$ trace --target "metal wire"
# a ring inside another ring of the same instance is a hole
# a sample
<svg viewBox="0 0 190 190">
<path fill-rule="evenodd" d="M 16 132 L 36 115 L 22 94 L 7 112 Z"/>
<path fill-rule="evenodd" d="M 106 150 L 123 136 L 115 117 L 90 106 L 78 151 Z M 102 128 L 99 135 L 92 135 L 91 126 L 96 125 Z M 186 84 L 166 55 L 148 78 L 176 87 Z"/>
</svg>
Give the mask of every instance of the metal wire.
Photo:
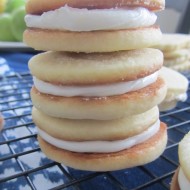
<svg viewBox="0 0 190 190">
<path fill-rule="evenodd" d="M 190 99 L 183 103 L 178 104 L 177 108 L 169 112 L 161 113 L 160 119 L 168 124 L 168 136 L 169 138 L 167 148 L 161 157 L 152 163 L 142 166 L 115 172 L 88 172 L 78 171 L 64 166 L 58 163 L 52 161 L 44 156 L 39 147 L 37 140 L 35 127 L 31 118 L 31 112 L 32 104 L 30 98 L 30 89 L 32 85 L 32 78 L 29 73 L 25 73 L 19 74 L 17 73 L 0 79 L 0 109 L 5 119 L 5 125 L 1 135 L 0 136 L 0 189 L 9 189 L 9 185 L 11 184 L 12 189 L 18 189 L 22 186 L 26 189 L 38 190 L 39 189 L 50 189 L 54 190 L 65 189 L 85 189 L 100 189 L 140 190 L 164 190 L 169 189 L 172 176 L 178 166 L 178 156 L 177 151 L 179 142 L 190 129 Z M 48 183 L 37 183 L 37 178 L 42 179 Z M 39 156 L 40 157 L 39 162 L 31 162 Z M 12 171 L 7 173 L 6 166 Z M 26 164 L 27 160 L 31 163 Z M 9 168 L 13 166 L 14 170 Z"/>
</svg>

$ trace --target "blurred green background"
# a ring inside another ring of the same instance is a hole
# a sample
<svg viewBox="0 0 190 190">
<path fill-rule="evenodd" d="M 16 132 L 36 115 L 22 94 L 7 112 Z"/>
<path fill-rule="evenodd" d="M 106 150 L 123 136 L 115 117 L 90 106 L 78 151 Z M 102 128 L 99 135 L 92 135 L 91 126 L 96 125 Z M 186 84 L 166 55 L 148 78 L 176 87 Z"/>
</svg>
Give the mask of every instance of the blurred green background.
<svg viewBox="0 0 190 190">
<path fill-rule="evenodd" d="M 25 30 L 26 26 L 24 21 L 25 11 L 25 0 L 0 0 L 0 41 L 22 41 L 23 31 Z"/>
</svg>

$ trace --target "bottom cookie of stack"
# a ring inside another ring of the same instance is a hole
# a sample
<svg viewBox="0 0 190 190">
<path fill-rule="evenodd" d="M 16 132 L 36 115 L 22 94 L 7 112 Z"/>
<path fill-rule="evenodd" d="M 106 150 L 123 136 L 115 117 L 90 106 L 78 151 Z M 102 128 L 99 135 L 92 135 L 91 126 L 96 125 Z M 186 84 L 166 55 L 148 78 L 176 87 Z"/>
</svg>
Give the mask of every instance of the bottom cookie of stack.
<svg viewBox="0 0 190 190">
<path fill-rule="evenodd" d="M 166 125 L 164 123 L 160 123 L 159 118 L 159 112 L 157 107 L 155 107 L 141 114 L 115 120 L 104 121 L 88 120 L 76 120 L 55 118 L 47 115 L 34 108 L 33 109 L 33 118 L 38 128 L 38 138 L 40 146 L 43 152 L 51 159 L 77 169 L 95 171 L 110 171 L 133 167 L 151 162 L 160 156 L 166 147 L 167 137 Z"/>
</svg>

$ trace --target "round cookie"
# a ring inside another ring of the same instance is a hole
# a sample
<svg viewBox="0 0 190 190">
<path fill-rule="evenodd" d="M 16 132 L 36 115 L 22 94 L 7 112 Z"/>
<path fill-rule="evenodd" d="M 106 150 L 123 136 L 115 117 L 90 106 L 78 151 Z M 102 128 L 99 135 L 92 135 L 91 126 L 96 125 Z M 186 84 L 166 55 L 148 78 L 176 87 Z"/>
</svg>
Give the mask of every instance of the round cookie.
<svg viewBox="0 0 190 190">
<path fill-rule="evenodd" d="M 165 111 L 171 109 L 173 109 L 176 105 L 178 101 L 185 101 L 187 97 L 187 95 L 186 93 L 188 89 L 188 79 L 184 76 L 176 71 L 173 70 L 169 68 L 163 67 L 159 72 L 160 76 L 165 80 L 167 87 L 167 93 L 165 98 L 161 104 L 159 106 L 160 111 Z"/>
<path fill-rule="evenodd" d="M 156 82 L 142 89 L 133 92 L 129 92 L 125 94 L 112 96 L 108 97 L 63 97 L 51 95 L 40 93 L 34 86 L 31 91 L 31 96 L 34 106 L 41 111 L 51 116 L 60 118 L 77 119 L 86 119 L 105 120 L 109 120 L 124 117 L 131 115 L 138 114 L 142 113 L 154 107 L 161 102 L 165 98 L 166 90 L 166 84 L 162 78 L 158 78 Z"/>
<path fill-rule="evenodd" d="M 190 59 L 187 57 L 178 57 L 180 58 L 172 59 L 165 59 L 164 62 L 164 66 L 171 68 L 174 67 L 180 67 L 180 65 L 182 65 L 188 62 L 190 62 Z"/>
<path fill-rule="evenodd" d="M 163 61 L 163 55 L 161 51 L 155 49 L 145 48 L 147 49 L 128 51 L 123 51 L 110 53 L 98 54 L 71 53 L 61 52 L 48 52 L 39 54 L 33 57 L 29 62 L 29 67 L 32 75 L 41 80 L 52 83 L 62 85 L 89 85 L 106 84 L 127 81 L 131 81 L 136 80 L 140 78 L 145 77 L 157 71 L 162 67 Z"/>
<path fill-rule="evenodd" d="M 51 145 L 45 141 L 38 135 L 38 140 L 41 148 L 44 153 L 51 159 L 77 169 L 95 171 L 110 171 L 123 169 L 145 164 L 154 160 L 161 155 L 166 146 L 167 140 L 167 134 L 166 125 L 162 123 L 159 132 L 155 135 L 143 143 L 137 145 L 125 150 L 113 153 L 77 153 L 64 150 Z"/>
<path fill-rule="evenodd" d="M 181 141 L 179 144 L 178 153 L 179 157 L 179 161 L 180 165 L 178 169 L 176 171 L 172 179 L 171 186 L 170 190 L 176 190 L 189 189 L 190 187 L 190 167 L 189 163 L 190 157 L 190 150 L 189 152 L 190 146 L 190 133 L 189 131 Z"/>
<path fill-rule="evenodd" d="M 162 39 L 159 43 L 155 46 L 154 47 L 163 51 L 164 52 L 168 52 L 175 51 L 181 49 L 185 49 L 190 47 L 190 36 L 185 34 L 163 34 Z"/>
<path fill-rule="evenodd" d="M 164 58 L 167 59 L 174 59 L 178 58 L 183 57 L 187 59 L 190 59 L 190 50 L 188 49 L 179 49 L 179 50 L 168 52 L 164 52 Z"/>
<path fill-rule="evenodd" d="M 159 111 L 157 107 L 155 107 L 148 111 L 141 114 L 135 115 L 128 117 L 115 120 L 102 121 L 94 120 L 78 120 L 62 119 L 49 116 L 40 111 L 33 107 L 32 113 L 33 121 L 35 122 L 36 126 L 50 135 L 58 139 L 63 139 L 69 141 L 84 141 L 107 140 L 118 140 L 125 139 L 129 137 L 134 136 L 141 133 L 147 129 L 155 123 L 159 118 Z"/>
<path fill-rule="evenodd" d="M 184 173 L 184 174 L 190 183 L 190 166 L 189 162 L 190 158 L 190 131 L 189 133 L 185 135 L 185 136 L 179 144 L 179 151 L 178 149 L 179 159 L 180 165 Z"/>
<path fill-rule="evenodd" d="M 183 65 L 190 61 L 190 50 L 188 49 L 179 49 L 179 50 L 168 52 L 164 52 L 164 64 L 166 67 L 170 67 L 170 68 L 174 67 L 178 68 L 177 67 L 181 68 L 179 67 L 183 68 Z M 184 70 L 186 69 L 185 67 Z M 177 70 L 176 68 L 175 70 Z"/>
<path fill-rule="evenodd" d="M 75 0 L 53 0 L 55 1 L 49 0 L 28 0 L 26 4 L 26 12 L 30 14 L 41 14 L 48 11 L 57 9 L 62 6 L 67 5 L 71 7 L 78 8 L 86 8 L 90 9 L 95 8 L 97 9 L 118 7 L 119 8 L 128 7 L 132 6 L 131 7 L 137 6 L 140 7 L 144 7 L 154 11 L 156 11 L 164 9 L 165 5 L 165 1 L 163 0 L 143 0 L 139 1 L 127 0 L 111 0 L 113 1 L 107 0 L 103 0 L 105 1 L 99 0 L 79 0 L 81 1 Z"/>
<path fill-rule="evenodd" d="M 168 101 L 170 102 L 164 101 L 160 104 L 158 106 L 160 111 L 168 111 L 174 109 L 177 105 L 177 101 L 175 100 L 171 101 Z"/>
<path fill-rule="evenodd" d="M 171 66 L 170 68 L 177 71 L 181 72 L 190 70 L 190 59 L 189 61 L 182 63 L 178 65 Z"/>
<path fill-rule="evenodd" d="M 162 35 L 159 27 L 155 26 L 150 27 L 137 29 L 125 30 L 110 31 L 74 32 L 54 30 L 48 30 L 32 28 L 29 28 L 25 30 L 23 38 L 24 42 L 29 46 L 37 50 L 52 51 L 57 51 L 80 52 L 84 52 L 88 53 L 99 52 L 111 52 L 125 50 L 142 49 L 140 48 L 150 47 L 158 43 Z"/>
</svg>

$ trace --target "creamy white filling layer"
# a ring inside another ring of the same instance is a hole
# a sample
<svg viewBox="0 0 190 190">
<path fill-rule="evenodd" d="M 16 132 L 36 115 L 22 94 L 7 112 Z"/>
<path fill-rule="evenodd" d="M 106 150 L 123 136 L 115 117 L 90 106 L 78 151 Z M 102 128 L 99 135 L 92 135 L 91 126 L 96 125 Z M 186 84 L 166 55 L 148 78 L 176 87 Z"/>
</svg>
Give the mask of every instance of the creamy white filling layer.
<svg viewBox="0 0 190 190">
<path fill-rule="evenodd" d="M 177 101 L 185 102 L 187 100 L 188 96 L 188 94 L 186 93 L 182 93 L 184 94 L 180 94 L 177 96 L 174 94 L 170 97 L 163 101 L 166 102 L 170 102 L 174 101 L 179 102 Z"/>
<path fill-rule="evenodd" d="M 44 29 L 76 31 L 80 32 L 83 31 L 107 30 L 126 29 L 144 27 L 151 26 L 156 22 L 157 18 L 156 14 L 152 12 L 145 8 L 140 7 L 132 9 L 120 9 L 116 8 L 108 9 L 93 9 L 93 10 L 73 8 L 66 6 L 65 6 L 55 10 L 46 12 L 41 15 L 29 15 L 29 14 L 25 16 L 25 20 L 27 27 L 31 27 Z"/>
<path fill-rule="evenodd" d="M 157 81 L 158 76 L 158 72 L 156 72 L 146 77 L 138 79 L 134 81 L 116 83 L 112 84 L 100 85 L 89 86 L 91 85 L 85 86 L 74 86 L 56 85 L 42 81 L 38 79 L 35 77 L 33 77 L 34 84 L 36 88 L 37 88 L 39 92 L 58 96 L 72 97 L 75 96 L 82 96 L 91 97 L 96 96 L 100 97 L 105 96 L 111 96 L 124 94 L 128 92 L 135 91 L 143 88 Z"/>
<path fill-rule="evenodd" d="M 157 133 L 159 130 L 160 126 L 160 122 L 158 119 L 158 121 L 142 133 L 137 135 L 123 140 L 111 141 L 86 141 L 82 142 L 66 141 L 55 138 L 51 136 L 42 130 L 38 128 L 38 133 L 44 140 L 53 145 L 59 148 L 64 149 L 69 151 L 78 152 L 85 152 L 89 153 L 91 152 L 98 153 L 102 153 L 115 152 L 130 148 L 131 147 L 141 143 L 147 140 Z"/>
<path fill-rule="evenodd" d="M 185 102 L 187 100 L 188 96 L 188 94 L 186 93 L 182 94 L 181 94 L 176 97 L 176 100 L 179 101 Z"/>
<path fill-rule="evenodd" d="M 178 181 L 180 189 L 181 190 L 189 190 L 190 188 L 190 181 L 188 181 L 188 180 L 184 174 L 183 170 L 182 169 L 181 167 L 179 170 L 178 179 Z"/>
</svg>

